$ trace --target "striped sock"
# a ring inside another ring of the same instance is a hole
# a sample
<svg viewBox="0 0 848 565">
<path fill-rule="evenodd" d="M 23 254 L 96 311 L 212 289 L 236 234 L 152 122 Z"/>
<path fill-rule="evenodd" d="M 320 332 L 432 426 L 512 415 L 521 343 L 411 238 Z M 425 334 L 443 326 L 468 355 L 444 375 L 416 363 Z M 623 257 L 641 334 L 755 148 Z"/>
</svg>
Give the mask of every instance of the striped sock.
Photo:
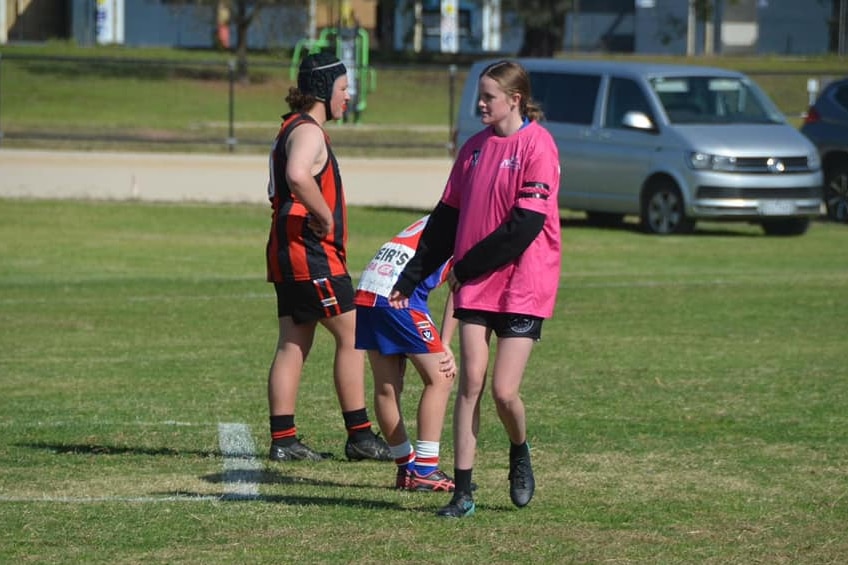
<svg viewBox="0 0 848 565">
<path fill-rule="evenodd" d="M 356 440 L 365 439 L 372 434 L 371 423 L 368 418 L 366 408 L 361 409 L 348 412 L 343 412 L 343 417 L 348 436 Z"/>
<path fill-rule="evenodd" d="M 276 416 L 270 416 L 270 432 L 272 444 L 277 445 L 291 445 L 297 440 L 296 433 L 296 428 L 293 415 L 280 415 Z"/>
<path fill-rule="evenodd" d="M 398 467 L 405 467 L 410 470 L 415 469 L 416 453 L 408 440 L 401 444 L 396 446 L 389 446 L 390 452 L 395 462 Z"/>
<path fill-rule="evenodd" d="M 437 470 L 439 465 L 439 458 L 440 442 L 417 440 L 415 450 L 416 454 L 415 465 L 415 471 L 418 476 L 423 477 L 429 476 L 433 472 Z"/>
</svg>

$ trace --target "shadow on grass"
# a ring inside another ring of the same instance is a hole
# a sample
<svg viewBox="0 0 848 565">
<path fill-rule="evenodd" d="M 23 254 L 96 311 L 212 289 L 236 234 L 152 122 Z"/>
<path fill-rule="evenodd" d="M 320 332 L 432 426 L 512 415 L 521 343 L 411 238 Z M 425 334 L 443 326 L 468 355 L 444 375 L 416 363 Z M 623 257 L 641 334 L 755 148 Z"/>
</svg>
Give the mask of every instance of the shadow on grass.
<svg viewBox="0 0 848 565">
<path fill-rule="evenodd" d="M 15 444 L 19 447 L 44 450 L 61 455 L 69 454 L 74 455 L 108 455 L 113 456 L 128 455 L 161 456 L 177 457 L 182 456 L 194 456 L 207 458 L 221 456 L 220 452 L 214 451 L 201 451 L 181 450 L 165 447 L 151 448 L 94 444 L 67 444 L 44 442 L 34 442 Z"/>
<path fill-rule="evenodd" d="M 659 235 L 647 233 L 638 222 L 623 221 L 615 224 L 603 225 L 581 217 L 564 217 L 560 219 L 561 229 L 590 229 L 602 232 L 613 232 L 631 233 L 648 237 L 743 237 L 747 238 L 756 237 L 764 237 L 764 234 L 750 231 L 733 230 L 733 226 L 747 226 L 746 222 L 729 222 L 725 224 L 729 229 L 723 229 L 716 223 L 704 225 L 698 223 L 693 232 L 686 234 L 676 234 L 669 236 Z"/>
<path fill-rule="evenodd" d="M 200 493 L 184 491 L 171 491 L 152 494 L 171 498 L 205 500 L 210 498 L 228 502 L 242 502 L 255 501 L 293 505 L 339 506 L 369 509 L 388 509 L 401 510 L 404 508 L 397 503 L 361 498 L 354 498 L 331 496 L 277 495 L 230 493 L 212 497 L 207 493 Z M 283 485 L 328 488 L 341 488 L 352 491 L 356 489 L 374 489 L 374 485 L 353 484 L 309 478 L 298 475 L 288 475 L 275 471 L 245 469 L 205 475 L 200 478 L 204 481 L 215 484 L 230 484 L 249 483 L 271 485 Z M 162 456 L 170 457 L 191 455 L 205 457 L 223 457 L 219 452 L 209 451 L 187 451 L 170 448 L 139 448 L 93 444 L 60 444 L 45 442 L 20 443 L 15 446 L 33 449 L 45 450 L 58 455 L 97 455 L 102 456 L 129 455 Z M 295 462 L 294 465 L 303 464 L 308 466 L 308 462 Z"/>
<path fill-rule="evenodd" d="M 253 499 L 267 503 L 284 504 L 292 506 L 303 506 L 308 505 L 334 507 L 343 507 L 367 509 L 381 509 L 404 510 L 402 506 L 394 502 L 362 498 L 353 498 L 332 496 L 328 497 L 295 495 L 291 496 L 283 495 L 260 495 Z M 245 500 L 234 497 L 228 497 L 225 495 L 222 500 L 235 502 Z"/>
<path fill-rule="evenodd" d="M 261 502 L 273 504 L 283 504 L 293 506 L 303 506 L 308 505 L 326 507 L 344 507 L 366 509 L 407 510 L 406 508 L 395 502 L 361 498 L 331 496 L 279 495 L 227 493 L 212 497 L 208 494 L 185 491 L 152 492 L 153 496 L 190 500 L 208 500 L 212 499 L 224 502 Z"/>
<path fill-rule="evenodd" d="M 475 514 L 480 512 L 491 513 L 505 514 L 517 512 L 523 510 L 511 505 L 504 505 L 481 503 L 475 501 Z M 450 499 L 448 496 L 444 498 L 432 498 L 432 505 L 425 507 L 421 507 L 411 508 L 405 507 L 404 510 L 418 513 L 419 514 L 435 517 L 436 511 L 448 503 Z M 422 496 L 434 497 L 432 493 L 427 493 Z M 450 522 L 457 519 L 452 518 L 446 520 Z M 440 495 L 446 493 L 437 493 Z"/>
<path fill-rule="evenodd" d="M 631 233 L 648 237 L 713 237 L 754 238 L 765 237 L 765 234 L 759 231 L 748 231 L 737 228 L 750 227 L 750 223 L 743 221 L 732 221 L 722 222 L 717 220 L 697 223 L 693 232 L 686 234 L 676 234 L 668 236 L 648 233 L 644 230 L 638 221 L 623 221 L 606 225 L 595 221 L 591 221 L 582 216 L 568 216 L 560 218 L 560 225 L 562 229 L 589 229 L 601 232 L 614 232 Z M 423 210 L 416 208 L 403 207 L 363 206 L 367 210 L 419 213 L 427 213 L 432 210 Z"/>
<path fill-rule="evenodd" d="M 581 217 L 560 217 L 560 225 L 562 229 L 590 229 L 602 231 L 611 231 L 630 232 L 640 234 L 644 234 L 644 232 L 637 223 L 625 222 L 621 222 L 616 224 L 606 225 L 600 225 L 597 223 L 591 222 L 585 218 Z"/>
<path fill-rule="evenodd" d="M 204 481 L 215 484 L 223 484 L 237 482 L 241 482 L 272 485 L 284 485 L 351 488 L 373 488 L 373 485 L 357 485 L 332 481 L 319 480 L 295 475 L 285 475 L 276 471 L 258 470 L 239 470 L 237 475 L 232 471 L 211 474 L 201 477 Z"/>
</svg>

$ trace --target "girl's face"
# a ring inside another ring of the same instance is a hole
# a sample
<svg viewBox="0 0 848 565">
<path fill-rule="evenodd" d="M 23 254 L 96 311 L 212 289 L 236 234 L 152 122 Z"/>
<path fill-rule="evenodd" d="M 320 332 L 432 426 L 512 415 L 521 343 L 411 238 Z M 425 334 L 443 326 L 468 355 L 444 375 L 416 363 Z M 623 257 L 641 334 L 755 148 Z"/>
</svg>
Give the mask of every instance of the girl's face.
<svg viewBox="0 0 848 565">
<path fill-rule="evenodd" d="M 348 82 L 347 75 L 341 75 L 335 79 L 329 105 L 333 120 L 339 120 L 343 118 L 350 96 L 348 89 Z"/>
<path fill-rule="evenodd" d="M 479 81 L 478 107 L 481 113 L 481 122 L 486 125 L 495 125 L 503 123 L 512 117 L 513 113 L 518 114 L 518 107 L 520 100 L 520 94 L 507 95 L 495 80 L 487 76 L 482 76 Z"/>
</svg>

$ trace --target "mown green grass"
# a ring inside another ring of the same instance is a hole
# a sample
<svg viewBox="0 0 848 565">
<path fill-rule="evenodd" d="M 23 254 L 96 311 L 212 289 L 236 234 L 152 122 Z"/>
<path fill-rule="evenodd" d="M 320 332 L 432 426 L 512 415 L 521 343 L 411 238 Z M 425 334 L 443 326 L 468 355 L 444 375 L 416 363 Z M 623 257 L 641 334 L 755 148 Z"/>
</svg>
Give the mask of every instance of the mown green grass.
<svg viewBox="0 0 848 565">
<path fill-rule="evenodd" d="M 81 48 L 60 43 L 42 46 L 0 46 L 0 123 L 7 136 L 3 145 L 89 149 L 114 148 L 116 143 L 128 149 L 158 150 L 178 148 L 196 151 L 224 151 L 229 134 L 230 92 L 228 80 L 229 53 L 107 47 Z M 452 80 L 448 63 L 394 65 L 385 61 L 374 65 L 373 84 L 358 128 L 351 123 L 334 128 L 333 140 L 341 155 L 445 156 L 453 116 L 468 69 L 468 61 L 457 61 L 457 72 Z M 279 124 L 279 116 L 288 110 L 284 99 L 291 85 L 288 52 L 252 53 L 249 58 L 250 80 L 233 86 L 234 135 L 239 152 L 265 151 Z M 796 126 L 808 105 L 807 79 L 825 79 L 843 75 L 844 63 L 834 56 L 799 58 L 763 57 L 729 57 L 607 56 L 613 58 L 718 66 L 748 71 Z M 74 136 L 72 142 L 22 138 L 22 134 Z M 145 141 L 115 140 L 116 135 Z M 106 142 L 89 138 L 112 137 Z"/>
<path fill-rule="evenodd" d="M 116 143 L 84 138 L 130 136 L 148 141 L 120 141 L 130 149 L 183 148 L 198 151 L 222 150 L 229 135 L 230 87 L 228 80 L 228 56 L 218 53 L 193 53 L 181 59 L 181 51 L 156 49 L 66 49 L 58 53 L 53 46 L 0 49 L 0 122 L 7 135 L 4 146 L 50 147 L 65 142 L 19 139 L 20 134 L 67 134 L 76 138 L 70 146 L 85 149 L 113 148 Z M 435 67 L 373 69 L 373 90 L 367 97 L 367 109 L 361 116 L 361 127 L 335 127 L 333 144 L 354 155 L 392 150 L 397 155 L 444 156 L 449 139 L 450 75 L 447 68 Z M 288 58 L 276 53 L 250 56 L 250 81 L 233 84 L 234 135 L 240 142 L 239 151 L 266 151 L 278 128 L 281 115 L 289 111 L 285 99 L 291 85 Z"/>
<path fill-rule="evenodd" d="M 816 222 L 802 238 L 769 238 L 752 226 L 703 223 L 694 236 L 651 238 L 629 229 L 597 230 L 572 217 L 565 220 L 562 283 L 557 309 L 532 357 L 523 388 L 538 484 L 537 496 L 525 510 L 511 507 L 507 490 L 506 440 L 489 397 L 484 399 L 476 469 L 478 515 L 451 523 L 432 516 L 447 496 L 392 491 L 393 465 L 376 463 L 271 464 L 263 459 L 268 440 L 265 380 L 276 337 L 273 293 L 264 279 L 263 253 L 269 213 L 265 206 L 0 200 L 0 562 L 19 563 L 549 563 L 840 563 L 846 554 L 848 451 L 844 338 L 848 232 L 843 225 Z M 343 455 L 343 426 L 330 381 L 332 346 L 326 332 L 319 332 L 299 393 L 298 429 L 314 447 Z M 218 442 L 218 423 L 248 424 L 261 464 L 258 500 L 219 499 L 230 491 Z M 377 246 L 420 212 L 351 208 L 351 270 L 363 267 Z M 420 384 L 413 372 L 407 380 L 405 407 L 411 430 Z M 443 466 L 451 469 L 452 451 L 449 414 L 442 443 Z M 436 312 L 445 294 L 433 297 Z"/>
</svg>

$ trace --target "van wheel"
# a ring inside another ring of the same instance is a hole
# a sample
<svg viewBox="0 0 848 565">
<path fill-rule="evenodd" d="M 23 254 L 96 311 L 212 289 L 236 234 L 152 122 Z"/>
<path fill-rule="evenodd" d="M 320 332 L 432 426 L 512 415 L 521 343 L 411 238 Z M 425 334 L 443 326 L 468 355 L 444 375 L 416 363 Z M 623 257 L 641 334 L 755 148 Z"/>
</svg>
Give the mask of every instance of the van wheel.
<svg viewBox="0 0 848 565">
<path fill-rule="evenodd" d="M 587 224 L 598 227 L 615 227 L 620 226 L 624 218 L 624 214 L 592 211 L 586 211 Z"/>
<path fill-rule="evenodd" d="M 641 215 L 641 225 L 646 232 L 654 234 L 681 234 L 693 232 L 695 221 L 686 217 L 682 196 L 679 189 L 673 181 L 663 180 L 652 184 L 643 195 Z"/>
<path fill-rule="evenodd" d="M 787 219 L 763 221 L 761 225 L 766 235 L 773 236 L 797 236 L 806 233 L 811 221 L 807 218 L 789 218 Z"/>
<path fill-rule="evenodd" d="M 825 174 L 824 197 L 827 211 L 827 215 L 830 220 L 843 223 L 848 223 L 848 162 L 841 162 L 830 167 L 826 170 Z"/>
</svg>

